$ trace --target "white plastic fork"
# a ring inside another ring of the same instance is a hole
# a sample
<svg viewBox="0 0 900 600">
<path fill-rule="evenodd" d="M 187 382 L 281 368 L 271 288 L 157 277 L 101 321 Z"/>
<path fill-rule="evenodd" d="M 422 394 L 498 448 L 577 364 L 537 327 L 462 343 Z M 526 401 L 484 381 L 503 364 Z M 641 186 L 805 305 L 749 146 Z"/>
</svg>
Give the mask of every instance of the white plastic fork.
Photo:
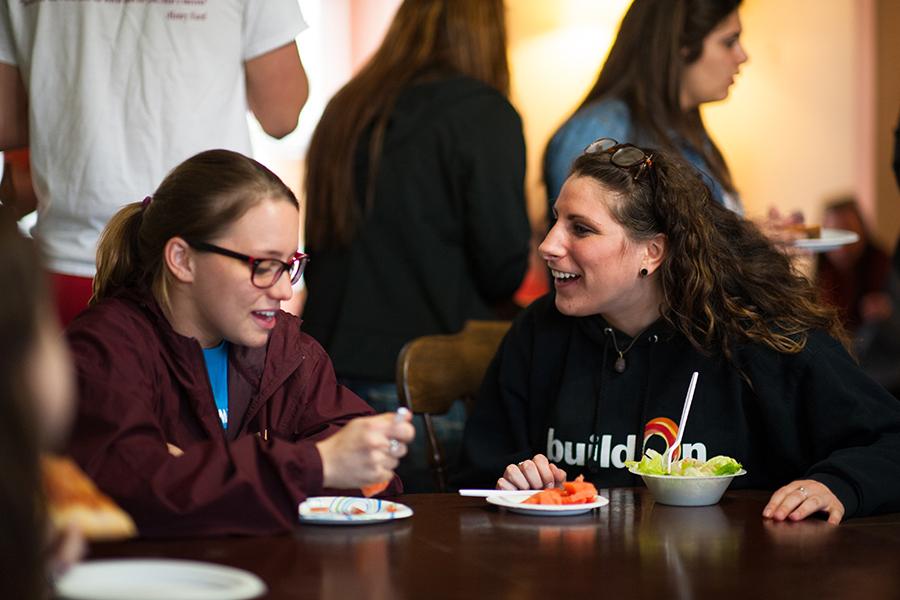
<svg viewBox="0 0 900 600">
<path fill-rule="evenodd" d="M 672 459 L 676 450 L 680 446 L 691 405 L 699 374 L 696 370 L 692 375 L 684 404 L 682 413 L 678 427 L 676 438 L 672 446 L 666 452 L 664 456 L 664 463 L 666 468 L 666 472 L 670 474 L 672 466 Z"/>
</svg>

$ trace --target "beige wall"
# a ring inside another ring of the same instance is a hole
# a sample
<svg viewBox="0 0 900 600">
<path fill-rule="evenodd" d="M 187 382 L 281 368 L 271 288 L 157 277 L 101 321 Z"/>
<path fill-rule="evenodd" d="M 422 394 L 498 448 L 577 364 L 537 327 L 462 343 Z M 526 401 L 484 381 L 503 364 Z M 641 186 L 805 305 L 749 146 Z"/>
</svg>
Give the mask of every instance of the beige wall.
<svg viewBox="0 0 900 600">
<path fill-rule="evenodd" d="M 353 73 L 358 70 L 378 47 L 393 18 L 397 8 L 401 4 L 401 0 L 349 0 L 351 19 L 351 56 Z"/>
<path fill-rule="evenodd" d="M 858 16 L 854 9 L 855 0 L 795 0 L 788 2 L 773 0 L 748 1 L 741 11 L 745 31 L 744 42 L 750 58 L 727 101 L 706 107 L 704 114 L 710 129 L 727 158 L 749 214 L 763 214 L 770 204 L 784 210 L 802 210 L 811 221 L 818 219 L 823 198 L 856 189 L 857 185 L 857 157 L 863 143 L 855 133 L 860 106 L 855 68 L 860 59 L 855 35 Z"/>
</svg>

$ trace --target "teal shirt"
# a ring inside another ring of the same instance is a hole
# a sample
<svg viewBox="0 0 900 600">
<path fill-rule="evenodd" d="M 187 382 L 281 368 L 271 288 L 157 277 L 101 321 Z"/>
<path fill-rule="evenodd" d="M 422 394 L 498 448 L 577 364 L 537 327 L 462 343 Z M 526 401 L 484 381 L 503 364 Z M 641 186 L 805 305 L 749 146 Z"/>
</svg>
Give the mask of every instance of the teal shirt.
<svg viewBox="0 0 900 600">
<path fill-rule="evenodd" d="M 210 383 L 218 414 L 224 430 L 228 428 L 228 343 L 224 339 L 218 346 L 202 350 Z"/>
</svg>

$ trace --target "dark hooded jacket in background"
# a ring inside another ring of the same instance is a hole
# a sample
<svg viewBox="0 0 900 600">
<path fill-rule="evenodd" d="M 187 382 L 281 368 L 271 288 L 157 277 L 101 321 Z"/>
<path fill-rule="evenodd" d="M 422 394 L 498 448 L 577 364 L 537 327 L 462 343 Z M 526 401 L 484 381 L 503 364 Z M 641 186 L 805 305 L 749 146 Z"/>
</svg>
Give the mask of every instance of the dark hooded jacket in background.
<svg viewBox="0 0 900 600">
<path fill-rule="evenodd" d="M 525 149 L 520 118 L 508 100 L 494 88 L 468 77 L 449 75 L 416 83 L 400 94 L 387 126 L 370 209 L 365 201 L 369 171 L 369 135 L 361 136 L 355 165 L 357 198 L 364 216 L 353 243 L 346 249 L 306 248 L 312 259 L 304 275 L 309 294 L 304 310 L 304 330 L 321 342 L 331 357 L 338 377 L 386 382 L 394 381 L 396 358 L 403 344 L 420 335 L 452 333 L 461 330 L 466 320 L 498 318 L 493 305 L 509 302 L 526 273 L 531 233 L 524 199 Z"/>
</svg>

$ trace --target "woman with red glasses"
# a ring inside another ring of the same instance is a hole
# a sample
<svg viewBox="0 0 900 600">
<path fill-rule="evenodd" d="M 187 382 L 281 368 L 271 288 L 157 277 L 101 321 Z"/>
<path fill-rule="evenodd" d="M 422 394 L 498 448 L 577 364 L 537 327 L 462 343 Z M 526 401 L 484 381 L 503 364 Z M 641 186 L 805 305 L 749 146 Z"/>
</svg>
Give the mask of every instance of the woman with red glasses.
<svg viewBox="0 0 900 600">
<path fill-rule="evenodd" d="M 384 414 L 376 417 L 364 402 L 336 382 L 330 360 L 318 344 L 300 331 L 298 318 L 281 311 L 308 259 L 297 251 L 299 202 L 287 186 L 260 163 L 232 151 L 211 150 L 188 159 L 168 175 L 151 198 L 125 206 L 110 221 L 99 242 L 92 306 L 67 329 L 77 368 L 80 403 L 70 453 L 103 489 L 131 513 L 143 535 L 261 533 L 290 529 L 297 520 L 297 504 L 307 496 L 325 494 L 327 488 L 352 489 L 388 480 L 414 434 L 411 425 Z M 394 478 L 387 493 L 400 492 L 399 480 Z"/>
</svg>

